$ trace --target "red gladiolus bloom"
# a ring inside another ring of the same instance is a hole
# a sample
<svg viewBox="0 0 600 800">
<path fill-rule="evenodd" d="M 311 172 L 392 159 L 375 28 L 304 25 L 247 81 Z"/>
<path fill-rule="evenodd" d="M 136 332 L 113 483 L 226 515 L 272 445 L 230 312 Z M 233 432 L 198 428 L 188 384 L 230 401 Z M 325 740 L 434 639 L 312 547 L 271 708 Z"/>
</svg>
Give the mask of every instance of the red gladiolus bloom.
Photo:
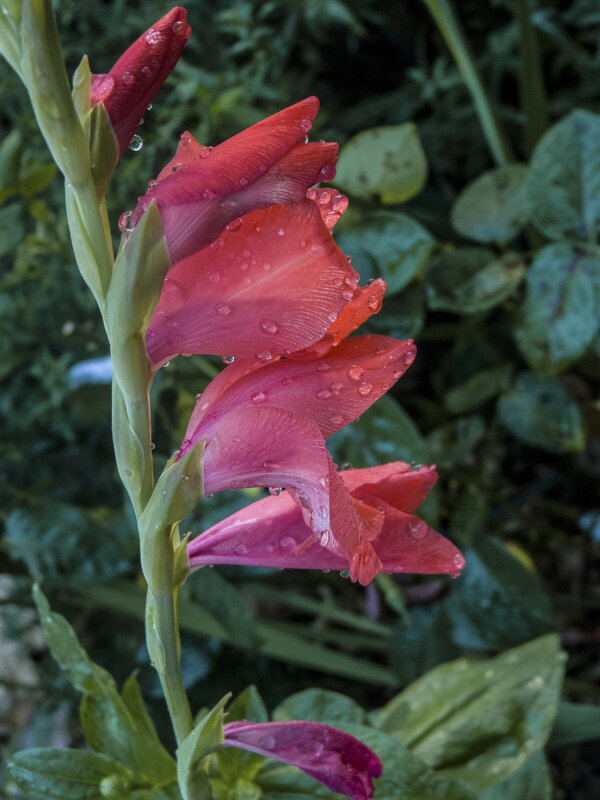
<svg viewBox="0 0 600 800">
<path fill-rule="evenodd" d="M 308 775 L 324 784 L 328 789 L 356 800 L 369 800 L 373 795 L 373 779 L 381 776 L 383 768 L 378 756 L 369 748 L 353 736 L 321 723 L 306 721 L 259 723 L 240 721 L 223 725 L 225 745 L 241 748 L 298 767 Z"/>
<path fill-rule="evenodd" d="M 180 450 L 181 456 L 199 440 L 205 440 L 204 465 L 204 492 L 208 494 L 229 489 L 256 486 L 286 487 L 301 507 L 304 520 L 312 532 L 300 546 L 305 550 L 315 541 L 348 561 L 353 580 L 367 584 L 382 566 L 372 544 L 383 524 L 383 513 L 349 497 L 326 448 L 324 438 L 358 417 L 400 377 L 414 359 L 415 345 L 382 336 L 364 336 L 346 340 L 329 352 L 326 358 L 311 361 L 283 360 L 263 364 L 259 361 L 236 361 L 215 378 L 198 401 Z"/>
<path fill-rule="evenodd" d="M 331 143 L 303 143 L 318 109 L 318 98 L 310 97 L 262 121 L 213 148 L 201 146 L 189 133 L 184 133 L 174 158 L 161 172 L 131 215 L 127 226 L 135 226 L 150 203 L 155 201 L 159 209 L 171 262 L 175 264 L 210 245 L 229 223 L 253 210 L 276 204 L 288 204 L 302 200 L 311 186 L 320 181 L 330 180 L 333 176 L 338 145 Z"/>
<path fill-rule="evenodd" d="M 108 74 L 92 75 L 91 104 L 103 103 L 106 109 L 118 143 L 119 157 L 125 152 L 148 106 L 176 64 L 191 33 L 191 27 L 186 23 L 186 10 L 177 6 L 157 22 L 133 43 L 119 59 Z"/>
<path fill-rule="evenodd" d="M 179 354 L 210 354 L 267 360 L 272 356 L 294 353 L 314 345 L 339 319 L 356 294 L 358 276 L 332 238 L 329 227 L 343 212 L 331 210 L 331 190 L 311 190 L 315 200 L 306 199 L 287 205 L 274 205 L 253 211 L 232 221 L 212 244 L 174 265 L 169 272 L 147 333 L 146 342 L 149 357 L 155 369 Z M 342 195 L 336 194 L 344 208 L 347 202 Z M 324 352 L 333 345 L 333 337 L 331 342 L 322 348 Z"/>
<path fill-rule="evenodd" d="M 448 573 L 455 576 L 463 569 L 465 561 L 459 551 L 450 541 L 433 530 L 413 513 L 421 504 L 437 480 L 434 466 L 413 469 L 402 461 L 375 467 L 342 471 L 340 476 L 353 501 L 369 508 L 374 520 L 382 516 L 380 529 L 371 544 L 382 564 L 381 571 L 435 574 Z M 190 569 L 212 564 L 238 564 L 281 568 L 343 570 L 350 569 L 348 560 L 312 541 L 304 550 L 302 544 L 311 539 L 311 532 L 303 518 L 301 509 L 288 492 L 263 498 L 218 523 L 188 544 Z"/>
</svg>

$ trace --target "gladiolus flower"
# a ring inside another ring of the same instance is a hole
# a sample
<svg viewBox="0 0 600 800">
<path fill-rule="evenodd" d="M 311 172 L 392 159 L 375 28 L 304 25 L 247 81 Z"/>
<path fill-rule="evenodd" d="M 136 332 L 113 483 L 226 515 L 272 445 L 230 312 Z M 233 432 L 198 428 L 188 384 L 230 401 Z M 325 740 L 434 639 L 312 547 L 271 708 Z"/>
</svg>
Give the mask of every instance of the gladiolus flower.
<svg viewBox="0 0 600 800">
<path fill-rule="evenodd" d="M 436 532 L 413 513 L 421 504 L 437 480 L 434 466 L 413 469 L 403 461 L 380 466 L 342 471 L 340 476 L 353 501 L 369 508 L 374 518 L 383 514 L 382 525 L 371 545 L 382 564 L 381 571 L 435 574 L 448 573 L 456 576 L 464 566 L 464 560 L 458 549 L 447 539 Z M 305 550 L 300 546 L 312 536 L 304 520 L 301 509 L 287 491 L 277 495 L 263 498 L 218 523 L 188 544 L 189 568 L 194 569 L 210 564 L 238 564 L 281 568 L 343 570 L 350 569 L 348 560 L 312 541 Z"/>
<path fill-rule="evenodd" d="M 148 106 L 180 58 L 184 46 L 191 33 L 191 27 L 186 23 L 186 10 L 177 6 L 157 22 L 133 43 L 119 59 L 109 73 L 92 75 L 91 104 L 104 103 L 118 144 L 119 157 L 125 152 Z"/>
<path fill-rule="evenodd" d="M 241 721 L 223 725 L 225 745 L 241 748 L 297 767 L 332 791 L 357 800 L 369 800 L 373 795 L 373 779 L 381 776 L 383 767 L 376 754 L 356 738 L 332 727 L 315 722 L 299 721 L 260 723 Z"/>
<path fill-rule="evenodd" d="M 329 210 L 331 190 L 313 190 L 316 201 L 308 199 L 287 205 L 274 205 L 253 211 L 231 222 L 212 244 L 176 264 L 169 272 L 147 333 L 146 342 L 149 357 L 155 369 L 181 353 L 260 358 L 293 353 L 314 345 L 325 335 L 333 339 L 322 351 L 331 349 L 334 339 L 327 333 L 356 295 L 358 276 L 331 236 L 328 217 L 342 215 Z M 318 202 L 324 195 L 326 203 Z"/>
<path fill-rule="evenodd" d="M 200 145 L 189 133 L 184 133 L 174 158 L 160 173 L 127 221 L 127 228 L 135 226 L 150 203 L 155 201 L 159 209 L 171 262 L 175 264 L 210 245 L 229 223 L 253 210 L 276 204 L 287 204 L 301 201 L 309 188 L 318 182 L 331 180 L 335 171 L 334 167 L 338 145 L 333 143 L 303 143 L 318 109 L 318 98 L 310 97 L 262 121 L 213 148 Z"/>
<path fill-rule="evenodd" d="M 299 546 L 305 550 L 315 541 L 348 561 L 353 580 L 367 584 L 382 566 L 372 544 L 383 524 L 383 513 L 350 498 L 327 452 L 324 439 L 359 416 L 399 378 L 415 358 L 415 345 L 382 336 L 364 336 L 345 340 L 324 358 L 311 361 L 281 360 L 265 364 L 258 361 L 237 360 L 215 378 L 198 401 L 180 450 L 181 457 L 198 441 L 204 440 L 204 493 L 208 494 L 229 489 L 256 486 L 279 486 L 287 488 L 301 507 L 304 519 L 312 534 Z"/>
</svg>

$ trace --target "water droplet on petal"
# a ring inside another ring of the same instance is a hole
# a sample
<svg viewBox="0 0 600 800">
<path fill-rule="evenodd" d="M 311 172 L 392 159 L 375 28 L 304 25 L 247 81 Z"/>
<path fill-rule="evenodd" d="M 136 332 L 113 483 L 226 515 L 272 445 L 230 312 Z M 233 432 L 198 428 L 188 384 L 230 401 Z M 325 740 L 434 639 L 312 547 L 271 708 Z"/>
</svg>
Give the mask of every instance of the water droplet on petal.
<svg viewBox="0 0 600 800">
<path fill-rule="evenodd" d="M 343 389 L 343 385 L 342 383 L 338 381 L 334 381 L 334 382 L 330 384 L 330 388 L 333 393 L 337 394 L 341 393 L 339 392 Z"/>
<path fill-rule="evenodd" d="M 260 747 L 267 750 L 271 750 L 275 747 L 276 741 L 273 736 L 264 736 L 258 739 L 258 743 Z"/>
<path fill-rule="evenodd" d="M 281 384 L 284 386 L 288 386 L 293 382 L 293 378 L 289 377 L 286 377 L 281 380 Z"/>
<path fill-rule="evenodd" d="M 266 271 L 270 271 L 271 269 L 272 268 L 270 263 L 269 262 L 265 262 L 263 265 L 263 270 Z"/>
<path fill-rule="evenodd" d="M 328 479 L 325 477 L 320 477 L 317 482 L 319 486 L 323 488 L 327 488 L 328 484 Z"/>
<path fill-rule="evenodd" d="M 128 146 L 129 149 L 135 152 L 140 151 L 143 146 L 143 142 L 142 137 L 135 133 Z"/>
<path fill-rule="evenodd" d="M 278 329 L 278 325 L 272 320 L 268 319 L 264 319 L 259 322 L 259 326 L 261 331 L 267 334 L 273 335 L 277 333 Z"/>
<path fill-rule="evenodd" d="M 247 178 L 243 177 L 239 179 L 239 185 L 242 186 L 246 186 L 249 182 L 249 180 Z"/>
<path fill-rule="evenodd" d="M 364 371 L 362 368 L 355 365 L 347 370 L 347 374 L 352 380 L 359 381 Z"/>
<path fill-rule="evenodd" d="M 211 244 L 212 249 L 218 249 L 222 248 L 224 244 L 224 240 L 220 237 L 216 238 Z"/>
<path fill-rule="evenodd" d="M 317 195 L 317 191 L 313 188 L 309 188 L 306 193 L 306 195 L 307 199 L 311 199 L 312 200 L 316 199 Z"/>
<path fill-rule="evenodd" d="M 188 36 L 191 31 L 190 26 L 186 22 L 182 20 L 178 20 L 173 24 L 172 29 L 173 33 L 178 36 L 182 36 L 184 35 Z"/>
<path fill-rule="evenodd" d="M 122 232 L 131 232 L 133 228 L 131 227 L 132 211 L 127 211 L 129 212 L 125 212 L 120 216 L 118 224 L 119 230 Z"/>
<path fill-rule="evenodd" d="M 281 539 L 279 543 L 280 548 L 285 551 L 290 551 L 296 547 L 296 540 L 292 537 L 288 536 Z"/>
<path fill-rule="evenodd" d="M 266 469 L 271 470 L 276 469 L 280 466 L 277 463 L 271 460 L 265 460 L 263 463 L 263 467 Z"/>
<path fill-rule="evenodd" d="M 272 353 L 267 350 L 263 350 L 256 353 L 256 359 L 264 363 L 269 362 L 272 358 Z"/>
<path fill-rule="evenodd" d="M 274 496 L 278 496 L 283 492 L 283 488 L 281 487 L 269 487 L 269 493 Z"/>
<path fill-rule="evenodd" d="M 141 72 L 145 77 L 149 77 L 151 76 L 153 71 L 151 67 L 150 66 L 146 64 L 141 68 Z M 142 120 L 141 119 L 140 124 L 142 124 Z"/>
<path fill-rule="evenodd" d="M 325 362 L 321 362 L 317 367 L 317 371 L 323 372 L 328 371 L 330 368 L 329 364 Z"/>
<path fill-rule="evenodd" d="M 230 231 L 235 231 L 240 229 L 242 225 L 242 219 L 238 218 L 233 220 L 227 225 L 227 229 Z"/>
<path fill-rule="evenodd" d="M 264 392 L 260 391 L 254 394 L 253 394 L 251 398 L 251 402 L 256 405 L 263 403 L 266 399 L 266 395 Z"/>
<path fill-rule="evenodd" d="M 350 570 L 346 569 L 347 570 L 341 570 L 339 574 L 341 578 L 345 579 L 349 579 L 350 577 Z"/>
<path fill-rule="evenodd" d="M 351 462 L 344 462 L 340 467 L 340 471 L 347 471 L 353 469 L 353 466 Z"/>
<path fill-rule="evenodd" d="M 235 357 L 233 356 L 222 356 L 222 361 L 226 364 L 230 364 L 234 362 L 235 361 Z"/>
<path fill-rule="evenodd" d="M 331 397 L 331 392 L 326 389 L 322 389 L 317 392 L 316 397 L 321 400 Z"/>
<path fill-rule="evenodd" d="M 248 548 L 243 544 L 237 544 L 233 549 L 234 553 L 238 555 L 242 555 L 246 553 Z"/>
<path fill-rule="evenodd" d="M 370 394 L 372 392 L 373 388 L 372 384 L 371 384 L 367 382 L 362 382 L 358 387 L 358 391 L 361 395 L 366 396 Z"/>
<path fill-rule="evenodd" d="M 334 424 L 335 425 L 340 425 L 344 422 L 344 418 L 342 414 L 336 413 L 338 414 L 333 414 L 330 418 L 330 422 Z"/>
<path fill-rule="evenodd" d="M 284 236 L 285 232 L 285 230 L 283 227 L 278 230 L 278 235 L 280 236 Z"/>
<path fill-rule="evenodd" d="M 232 310 L 230 306 L 226 304 L 217 304 L 215 308 L 217 314 L 221 316 L 228 316 L 231 314 Z"/>
<path fill-rule="evenodd" d="M 209 270 L 207 274 L 207 280 L 211 283 L 215 284 L 219 282 L 221 279 L 221 275 L 219 271 L 213 270 Z"/>
<path fill-rule="evenodd" d="M 417 518 L 413 518 L 408 524 L 408 532 L 411 537 L 415 540 L 421 540 L 427 537 L 428 533 L 428 526 L 424 521 Z"/>
<path fill-rule="evenodd" d="M 152 45 L 156 45 L 160 43 L 161 39 L 161 32 L 156 29 L 150 28 L 145 35 L 145 39 L 148 44 Z"/>
<path fill-rule="evenodd" d="M 135 75 L 131 72 L 127 71 L 122 74 L 121 78 L 123 82 L 127 85 L 131 85 L 135 80 Z"/>
</svg>

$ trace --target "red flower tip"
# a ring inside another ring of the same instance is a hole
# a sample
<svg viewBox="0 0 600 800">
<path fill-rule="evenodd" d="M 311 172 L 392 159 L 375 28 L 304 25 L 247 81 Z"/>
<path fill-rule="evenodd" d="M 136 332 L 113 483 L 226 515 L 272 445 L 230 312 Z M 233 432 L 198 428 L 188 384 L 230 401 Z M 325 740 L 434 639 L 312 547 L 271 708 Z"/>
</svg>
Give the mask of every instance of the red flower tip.
<svg viewBox="0 0 600 800">
<path fill-rule="evenodd" d="M 118 143 L 120 157 L 127 148 L 147 107 L 166 79 L 179 59 L 184 46 L 191 33 L 191 27 L 187 24 L 186 9 L 175 7 L 136 40 L 118 60 L 108 75 L 92 75 L 91 104 L 103 102 L 105 106 Z"/>
</svg>

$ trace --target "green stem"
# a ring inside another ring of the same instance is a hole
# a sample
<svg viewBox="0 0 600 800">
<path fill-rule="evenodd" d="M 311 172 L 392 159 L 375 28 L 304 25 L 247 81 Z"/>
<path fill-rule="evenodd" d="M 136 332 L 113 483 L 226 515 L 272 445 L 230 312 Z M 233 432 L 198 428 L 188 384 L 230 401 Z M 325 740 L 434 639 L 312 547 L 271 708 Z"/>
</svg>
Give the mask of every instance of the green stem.
<svg viewBox="0 0 600 800">
<path fill-rule="evenodd" d="M 193 718 L 181 674 L 179 662 L 180 645 L 174 596 L 155 596 L 148 590 L 147 597 L 146 620 L 146 637 L 151 658 L 159 676 L 167 704 L 178 746 L 187 738 L 193 727 Z"/>
<path fill-rule="evenodd" d="M 428 9 L 453 56 L 464 81 L 472 97 L 478 117 L 492 155 L 497 165 L 501 166 L 514 160 L 508 141 L 502 130 L 479 75 L 458 17 L 448 0 L 423 0 Z"/>
<path fill-rule="evenodd" d="M 526 116 L 526 142 L 528 154 L 532 152 L 537 142 L 549 126 L 549 120 L 541 59 L 536 32 L 531 20 L 532 12 L 530 0 L 517 0 L 516 7 L 516 16 L 519 27 L 521 58 L 520 89 L 521 93 L 521 103 Z"/>
</svg>

